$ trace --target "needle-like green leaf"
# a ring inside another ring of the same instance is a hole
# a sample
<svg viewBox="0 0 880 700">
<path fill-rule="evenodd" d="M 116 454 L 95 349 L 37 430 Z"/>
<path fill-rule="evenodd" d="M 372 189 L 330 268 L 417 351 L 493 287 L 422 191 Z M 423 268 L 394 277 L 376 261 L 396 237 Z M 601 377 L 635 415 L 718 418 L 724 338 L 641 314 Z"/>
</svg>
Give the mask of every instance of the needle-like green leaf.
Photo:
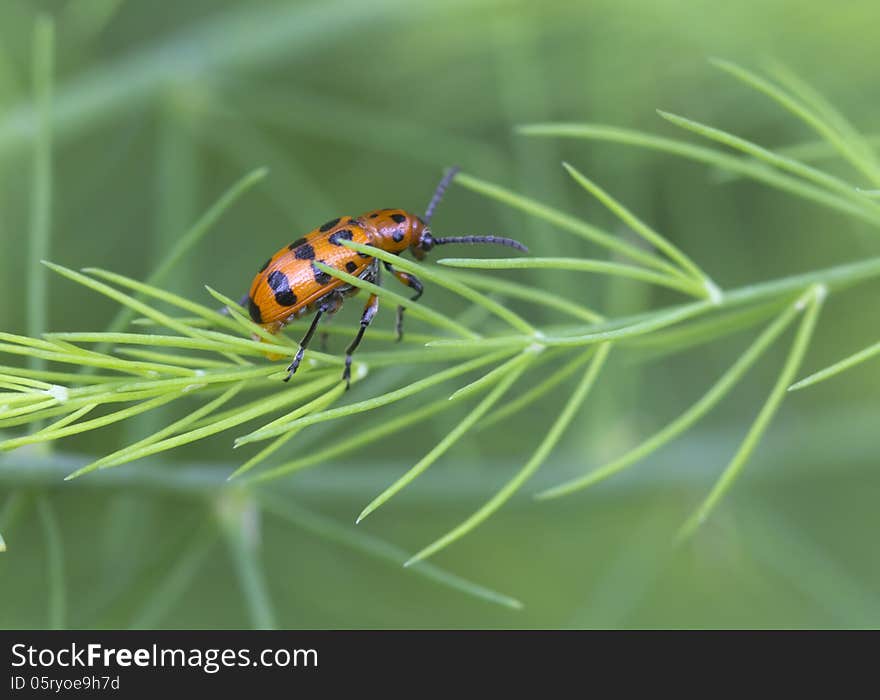
<svg viewBox="0 0 880 700">
<path fill-rule="evenodd" d="M 566 429 L 583 403 L 600 373 L 606 358 L 611 348 L 611 344 L 602 344 L 597 350 L 588 367 L 563 409 L 530 459 L 519 472 L 498 491 L 494 496 L 462 523 L 411 557 L 403 566 L 409 566 L 431 556 L 474 529 L 489 517 L 513 496 L 543 463 L 560 440 Z"/>
<path fill-rule="evenodd" d="M 436 261 L 440 265 L 461 268 L 488 269 L 543 269 L 566 270 L 589 272 L 638 280 L 676 290 L 689 295 L 701 297 L 705 296 L 705 291 L 702 286 L 689 280 L 685 280 L 680 277 L 673 277 L 636 266 L 590 259 L 570 258 L 495 258 L 491 259 L 471 258 L 446 258 Z"/>
<path fill-rule="evenodd" d="M 706 498 L 682 527 L 679 534 L 679 541 L 690 538 L 720 501 L 736 480 L 756 447 L 784 398 L 788 387 L 796 373 L 809 346 L 822 303 L 828 291 L 824 286 L 813 286 L 798 303 L 806 308 L 803 318 L 798 328 L 796 336 L 779 376 L 769 396 L 736 453 Z"/>
<path fill-rule="evenodd" d="M 806 388 L 820 382 L 831 378 L 842 372 L 871 359 L 880 354 L 880 341 L 832 365 L 814 373 L 791 385 L 788 390 L 794 391 Z"/>
<path fill-rule="evenodd" d="M 497 370 L 502 370 L 486 377 L 492 376 L 491 381 L 497 381 L 495 388 L 470 412 L 453 428 L 447 432 L 441 441 L 426 455 L 403 475 L 370 502 L 362 511 L 356 521 L 358 523 L 369 515 L 417 478 L 462 438 L 463 435 L 478 423 L 482 418 L 504 395 L 517 380 L 530 362 L 534 359 L 534 353 L 523 353 L 501 365 Z"/>
<path fill-rule="evenodd" d="M 791 323 L 798 312 L 796 305 L 792 305 L 758 336 L 758 337 L 738 358 L 722 377 L 694 404 L 680 416 L 642 443 L 617 459 L 601 467 L 538 494 L 538 499 L 549 499 L 570 494 L 589 487 L 625 470 L 658 450 L 688 430 L 722 400 L 737 384 L 745 374 Z"/>
<path fill-rule="evenodd" d="M 715 302 L 721 301 L 721 293 L 713 281 L 694 262 L 667 239 L 646 224 L 610 195 L 571 165 L 564 162 L 563 166 L 575 181 L 595 197 L 622 221 L 646 241 L 679 265 L 683 272 L 700 284 L 703 289 L 703 295 Z"/>
</svg>

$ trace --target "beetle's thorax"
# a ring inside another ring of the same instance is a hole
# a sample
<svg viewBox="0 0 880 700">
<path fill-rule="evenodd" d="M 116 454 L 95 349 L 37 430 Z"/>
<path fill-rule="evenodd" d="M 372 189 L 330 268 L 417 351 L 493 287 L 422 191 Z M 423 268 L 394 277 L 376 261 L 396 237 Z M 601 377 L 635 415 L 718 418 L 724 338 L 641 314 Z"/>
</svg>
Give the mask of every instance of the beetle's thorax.
<svg viewBox="0 0 880 700">
<path fill-rule="evenodd" d="M 374 246 L 387 251 L 398 254 L 410 247 L 417 258 L 424 257 L 423 244 L 426 240 L 430 240 L 430 234 L 426 225 L 421 218 L 402 209 L 381 209 L 368 212 L 357 217 L 364 227 Z"/>
</svg>

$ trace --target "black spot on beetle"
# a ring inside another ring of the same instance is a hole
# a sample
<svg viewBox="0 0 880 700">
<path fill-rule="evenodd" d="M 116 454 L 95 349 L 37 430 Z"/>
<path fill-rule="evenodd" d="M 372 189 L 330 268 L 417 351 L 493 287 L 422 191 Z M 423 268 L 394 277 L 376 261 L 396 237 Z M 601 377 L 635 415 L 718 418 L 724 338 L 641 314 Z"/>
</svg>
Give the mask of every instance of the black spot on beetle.
<svg viewBox="0 0 880 700">
<path fill-rule="evenodd" d="M 267 282 L 274 292 L 274 296 L 277 303 L 282 306 L 294 306 L 297 302 L 297 296 L 291 291 L 288 278 L 284 273 L 276 270 L 271 273 L 267 278 Z"/>
<path fill-rule="evenodd" d="M 293 242 L 287 247 L 291 250 L 293 250 L 297 248 L 306 242 L 306 238 L 305 237 L 301 237 Z"/>
<path fill-rule="evenodd" d="M 278 304 L 282 306 L 294 306 L 298 300 L 296 295 L 291 290 L 287 289 L 288 290 L 277 292 L 275 294 L 275 299 Z"/>
<path fill-rule="evenodd" d="M 295 259 L 307 260 L 306 259 L 310 260 L 315 258 L 315 254 L 314 248 L 308 243 L 304 243 L 295 249 L 294 254 Z"/>
<path fill-rule="evenodd" d="M 370 214 L 369 218 L 374 219 L 378 217 L 379 215 L 380 214 L 373 212 L 375 213 Z"/>
<path fill-rule="evenodd" d="M 261 313 L 259 308 L 251 297 L 248 297 L 247 302 L 248 311 L 251 318 L 255 323 L 262 323 L 262 318 Z"/>
<path fill-rule="evenodd" d="M 339 223 L 340 218 L 336 218 L 329 221 L 322 225 L 319 229 L 320 232 L 327 232 Z"/>
<path fill-rule="evenodd" d="M 391 217 L 394 222 L 399 224 L 404 222 L 406 220 L 406 216 L 398 213 L 396 213 L 391 215 Z"/>
<path fill-rule="evenodd" d="M 259 270 L 260 273 L 264 272 L 267 268 L 271 262 L 271 258 L 269 259 L 267 259 L 267 260 Z"/>
<path fill-rule="evenodd" d="M 392 238 L 395 242 L 399 242 L 403 240 L 405 233 L 403 227 L 394 231 L 392 235 Z"/>
<path fill-rule="evenodd" d="M 353 234 L 351 230 L 347 229 L 343 229 L 334 233 L 329 236 L 329 242 L 335 245 L 341 245 L 340 240 L 352 240 Z"/>
<path fill-rule="evenodd" d="M 274 292 L 284 288 L 289 288 L 289 283 L 285 274 L 279 270 L 275 270 L 267 276 L 267 282 Z"/>
<path fill-rule="evenodd" d="M 324 285 L 328 283 L 332 279 L 331 275 L 319 269 L 314 262 L 311 265 L 315 281 L 320 285 Z M 322 260 L 317 261 L 326 264 L 326 262 Z"/>
<path fill-rule="evenodd" d="M 352 261 L 348 261 L 345 266 L 347 271 L 347 272 L 352 273 L 357 269 L 357 264 Z"/>
</svg>

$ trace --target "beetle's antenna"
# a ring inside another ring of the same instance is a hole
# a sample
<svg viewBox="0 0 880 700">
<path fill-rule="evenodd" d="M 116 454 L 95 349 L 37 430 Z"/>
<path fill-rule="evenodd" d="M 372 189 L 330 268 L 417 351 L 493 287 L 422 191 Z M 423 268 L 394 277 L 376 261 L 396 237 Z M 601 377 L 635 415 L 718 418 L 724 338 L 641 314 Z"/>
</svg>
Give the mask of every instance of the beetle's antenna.
<svg viewBox="0 0 880 700">
<path fill-rule="evenodd" d="M 473 244 L 495 244 L 514 248 L 524 252 L 528 252 L 528 248 L 523 244 L 513 239 L 491 235 L 475 235 L 473 236 L 433 237 L 433 245 L 441 245 L 454 243 Z"/>
<path fill-rule="evenodd" d="M 424 218 L 425 224 L 429 224 L 437 206 L 443 197 L 447 188 L 455 176 L 461 169 L 457 166 L 453 166 L 446 172 L 440 182 L 437 186 L 428 206 Z"/>
</svg>

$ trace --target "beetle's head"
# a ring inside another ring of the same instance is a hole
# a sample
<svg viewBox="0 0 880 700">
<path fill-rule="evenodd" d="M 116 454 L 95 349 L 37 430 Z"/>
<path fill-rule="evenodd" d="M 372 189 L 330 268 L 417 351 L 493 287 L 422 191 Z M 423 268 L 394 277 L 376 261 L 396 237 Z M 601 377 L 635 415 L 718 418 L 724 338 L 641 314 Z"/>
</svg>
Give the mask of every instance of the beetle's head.
<svg viewBox="0 0 880 700">
<path fill-rule="evenodd" d="M 410 247 L 413 255 L 417 260 L 423 260 L 426 256 L 435 246 L 453 243 L 472 244 L 479 244 L 484 243 L 501 245 L 515 248 L 524 252 L 528 252 L 527 247 L 513 239 L 491 235 L 434 237 L 430 231 L 429 224 L 437 207 L 449 185 L 459 170 L 457 166 L 449 169 L 438 185 L 426 211 L 424 218 L 412 217 L 416 222 L 413 227 L 414 238 Z"/>
</svg>

